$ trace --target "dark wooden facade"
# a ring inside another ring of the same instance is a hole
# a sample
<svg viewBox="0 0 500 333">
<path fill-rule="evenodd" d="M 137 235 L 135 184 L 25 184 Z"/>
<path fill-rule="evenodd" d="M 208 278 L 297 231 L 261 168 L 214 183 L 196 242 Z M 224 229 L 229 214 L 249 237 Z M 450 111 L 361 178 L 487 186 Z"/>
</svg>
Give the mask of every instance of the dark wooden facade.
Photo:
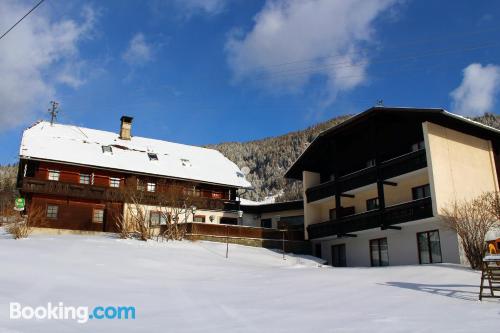
<svg viewBox="0 0 500 333">
<path fill-rule="evenodd" d="M 111 232 L 116 231 L 116 217 L 123 213 L 124 198 L 122 189 L 133 187 L 139 190 L 138 183 L 142 188 L 141 204 L 152 205 L 157 204 L 159 195 L 175 188 L 179 194 L 189 195 L 193 204 L 199 209 L 214 210 L 233 210 L 237 208 L 235 188 L 218 185 L 200 183 L 193 181 L 169 179 L 152 175 L 142 175 L 78 165 L 71 165 L 47 161 L 21 160 L 19 165 L 18 182 L 18 187 L 22 196 L 26 199 L 27 209 L 33 209 L 38 206 L 46 211 L 49 206 L 58 206 L 57 217 L 46 218 L 40 225 L 35 226 L 76 230 L 99 231 Z M 94 219 L 95 210 L 104 210 L 102 222 L 96 223 Z M 58 180 L 50 179 L 49 173 L 52 169 L 58 172 Z M 111 186 L 111 178 L 119 179 L 119 185 L 115 182 L 115 186 Z M 148 183 L 155 184 L 153 191 L 148 191 Z M 88 179 L 83 181 L 81 177 Z"/>
</svg>

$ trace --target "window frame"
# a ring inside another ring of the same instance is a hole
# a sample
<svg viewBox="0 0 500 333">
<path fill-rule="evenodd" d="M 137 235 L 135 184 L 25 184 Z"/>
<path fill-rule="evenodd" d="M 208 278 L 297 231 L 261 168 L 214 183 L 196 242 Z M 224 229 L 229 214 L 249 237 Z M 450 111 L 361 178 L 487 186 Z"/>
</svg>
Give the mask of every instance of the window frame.
<svg viewBox="0 0 500 333">
<path fill-rule="evenodd" d="M 261 219 L 260 222 L 260 227 L 263 228 L 268 228 L 268 229 L 272 228 L 272 219 L 270 218 L 264 218 L 266 219 Z M 269 223 L 269 227 L 265 226 L 265 223 Z"/>
<path fill-rule="evenodd" d="M 429 183 L 423 185 L 412 187 L 412 199 L 414 200 L 418 200 L 430 197 L 431 196 L 431 192 L 430 185 Z M 423 192 L 424 196 L 420 198 L 417 198 L 416 194 L 419 189 L 423 189 Z M 426 197 L 425 193 L 425 189 L 427 188 L 428 190 L 428 194 Z"/>
<path fill-rule="evenodd" d="M 380 204 L 379 199 L 378 197 L 374 197 L 374 198 L 367 199 L 366 202 L 366 211 L 372 211 L 376 210 L 380 208 Z M 373 201 L 376 201 L 376 208 L 369 209 L 369 205 L 368 203 Z"/>
<path fill-rule="evenodd" d="M 79 176 L 79 184 L 88 185 L 92 184 L 91 183 L 91 176 L 90 174 L 80 173 Z M 82 176 L 84 180 L 86 177 L 87 181 L 88 182 L 82 182 Z"/>
<path fill-rule="evenodd" d="M 347 267 L 347 248 L 346 243 L 343 243 L 339 244 L 335 244 L 331 245 L 331 266 L 336 267 Z M 343 258 L 340 259 L 338 265 L 333 265 L 337 263 L 334 262 L 334 249 L 342 249 L 343 251 Z"/>
<path fill-rule="evenodd" d="M 366 168 L 371 168 L 376 166 L 376 158 L 372 158 L 366 161 Z"/>
<path fill-rule="evenodd" d="M 121 178 L 117 177 L 109 177 L 109 187 L 114 188 L 120 188 L 121 182 Z M 112 185 L 116 180 L 118 185 L 119 186 L 114 186 Z"/>
<path fill-rule="evenodd" d="M 421 265 L 434 264 L 439 263 L 443 263 L 441 242 L 440 237 L 439 229 L 432 229 L 434 230 L 429 230 L 416 233 L 417 249 L 418 253 L 419 263 Z M 439 249 L 441 257 L 441 261 L 434 261 L 432 255 L 430 239 L 429 235 L 433 232 L 437 232 L 438 237 L 439 241 Z M 427 244 L 429 251 L 429 258 L 430 262 L 428 263 L 422 263 L 421 253 L 421 249 L 419 241 L 419 235 L 421 234 L 427 234 Z"/>
<path fill-rule="evenodd" d="M 152 153 L 151 152 L 147 153 L 147 154 L 150 161 L 158 161 L 159 159 L 157 153 Z"/>
<path fill-rule="evenodd" d="M 48 219 L 52 220 L 56 220 L 58 219 L 59 205 L 49 203 L 49 204 L 46 205 L 46 212 L 45 217 Z M 49 213 L 49 208 L 52 208 L 50 207 L 55 207 L 55 214 L 53 217 L 53 211 L 50 212 L 50 216 Z"/>
<path fill-rule="evenodd" d="M 113 150 L 111 145 L 103 145 L 101 146 L 103 154 L 110 153 L 108 154 L 113 154 Z"/>
<path fill-rule="evenodd" d="M 205 223 L 206 221 L 206 216 L 204 215 L 194 215 L 193 218 L 193 222 L 200 223 Z M 196 221 L 196 219 L 201 219 L 201 221 Z"/>
<path fill-rule="evenodd" d="M 156 190 L 157 184 L 154 182 L 146 182 L 146 191 L 149 192 L 153 193 L 157 191 Z"/>
<path fill-rule="evenodd" d="M 105 215 L 105 209 L 103 208 L 93 208 L 92 215 L 92 223 L 100 224 L 104 223 Z M 102 211 L 101 220 L 97 220 L 96 217 L 96 212 L 98 211 Z"/>
<path fill-rule="evenodd" d="M 149 214 L 149 226 L 152 227 L 159 227 L 161 224 L 161 215 L 162 215 L 160 211 L 150 211 Z M 157 220 L 158 222 L 153 224 L 152 222 L 153 220 L 153 215 L 157 216 Z"/>
<path fill-rule="evenodd" d="M 314 256 L 320 258 L 322 258 L 322 244 L 320 243 L 316 243 L 314 247 Z"/>
<path fill-rule="evenodd" d="M 370 262 L 371 267 L 385 267 L 390 266 L 388 243 L 387 237 L 379 237 L 381 238 L 370 239 L 369 242 Z M 387 265 L 381 265 L 382 262 L 381 257 L 381 252 L 380 242 L 384 239 L 387 246 Z M 378 265 L 374 265 L 374 260 L 372 252 L 372 242 L 377 242 L 378 256 Z"/>
<path fill-rule="evenodd" d="M 47 176 L 47 180 L 52 181 L 59 181 L 60 179 L 60 174 L 61 174 L 60 170 L 52 169 L 48 169 Z M 51 176 L 54 174 L 58 175 L 57 176 L 57 179 L 53 179 Z"/>
</svg>

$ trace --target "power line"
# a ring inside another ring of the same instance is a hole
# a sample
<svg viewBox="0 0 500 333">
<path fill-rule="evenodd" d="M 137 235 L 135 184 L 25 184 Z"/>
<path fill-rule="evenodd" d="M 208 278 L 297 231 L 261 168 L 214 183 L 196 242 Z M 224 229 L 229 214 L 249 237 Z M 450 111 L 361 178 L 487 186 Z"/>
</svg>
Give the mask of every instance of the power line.
<svg viewBox="0 0 500 333">
<path fill-rule="evenodd" d="M 271 78 L 286 77 L 290 77 L 313 74 L 329 69 L 354 68 L 361 64 L 353 64 L 349 61 L 344 61 L 340 62 L 336 62 L 304 67 L 292 68 L 277 71 L 265 72 L 260 72 L 254 80 L 259 81 Z M 424 53 L 404 54 L 390 58 L 385 58 L 380 60 L 368 61 L 371 64 L 387 64 L 409 60 L 416 60 L 422 58 L 426 58 L 434 56 L 440 56 L 448 54 L 468 52 L 472 51 L 500 46 L 500 43 L 496 42 L 491 42 L 480 45 L 474 45 L 466 47 L 456 48 L 435 49 Z"/>
<path fill-rule="evenodd" d="M 38 7 L 44 2 L 44 0 L 40 0 L 37 4 L 22 17 L 11 27 L 3 34 L 0 36 L 0 40 L 1 39 L 5 36 L 15 27 L 25 18 Z"/>
<path fill-rule="evenodd" d="M 478 30 L 459 33 L 434 35 L 433 37 L 429 38 L 422 38 L 419 40 L 415 40 L 408 42 L 397 43 L 393 43 L 389 46 L 385 46 L 384 49 L 392 49 L 411 46 L 424 44 L 429 43 L 442 41 L 446 36 L 446 41 L 452 38 L 455 38 L 475 35 L 480 34 L 487 32 L 491 32 L 500 30 L 500 27 L 494 27 L 486 29 Z M 267 69 L 274 67 L 284 67 L 295 64 L 299 63 L 316 62 L 322 60 L 336 58 L 342 58 L 342 55 L 326 55 L 322 56 L 304 59 L 299 59 L 293 60 L 286 62 L 259 66 L 254 69 L 259 70 L 265 71 Z M 370 50 L 367 49 L 361 49 L 361 50 L 349 52 L 349 55 L 364 54 Z"/>
</svg>

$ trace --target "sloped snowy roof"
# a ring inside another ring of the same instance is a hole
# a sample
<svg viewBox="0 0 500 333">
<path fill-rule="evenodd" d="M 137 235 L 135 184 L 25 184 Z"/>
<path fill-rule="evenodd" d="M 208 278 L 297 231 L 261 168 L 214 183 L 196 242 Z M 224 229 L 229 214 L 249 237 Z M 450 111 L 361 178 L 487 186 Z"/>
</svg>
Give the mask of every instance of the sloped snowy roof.
<svg viewBox="0 0 500 333">
<path fill-rule="evenodd" d="M 24 131 L 20 149 L 20 157 L 48 160 L 83 165 L 161 176 L 239 187 L 249 188 L 251 185 L 237 166 L 222 154 L 216 150 L 152 139 L 134 136 L 129 140 L 122 140 L 117 133 L 60 124 L 51 125 L 45 121 L 41 121 Z M 102 146 L 112 146 L 112 153 L 104 153 Z M 158 160 L 150 160 L 148 153 L 155 153 Z"/>
</svg>

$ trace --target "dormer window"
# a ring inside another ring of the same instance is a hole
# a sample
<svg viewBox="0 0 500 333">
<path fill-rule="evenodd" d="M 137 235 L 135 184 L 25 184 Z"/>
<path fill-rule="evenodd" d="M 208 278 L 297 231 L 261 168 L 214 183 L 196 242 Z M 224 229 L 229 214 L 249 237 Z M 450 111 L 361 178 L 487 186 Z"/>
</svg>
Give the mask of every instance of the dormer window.
<svg viewBox="0 0 500 333">
<path fill-rule="evenodd" d="M 105 153 L 112 154 L 112 147 L 108 145 L 103 145 L 102 148 L 102 152 Z"/>
<path fill-rule="evenodd" d="M 181 159 L 182 166 L 189 167 L 191 167 L 191 163 L 190 160 L 186 159 Z"/>
<path fill-rule="evenodd" d="M 157 161 L 158 159 L 158 157 L 156 153 L 149 153 L 147 154 L 148 156 L 150 161 Z"/>
</svg>

